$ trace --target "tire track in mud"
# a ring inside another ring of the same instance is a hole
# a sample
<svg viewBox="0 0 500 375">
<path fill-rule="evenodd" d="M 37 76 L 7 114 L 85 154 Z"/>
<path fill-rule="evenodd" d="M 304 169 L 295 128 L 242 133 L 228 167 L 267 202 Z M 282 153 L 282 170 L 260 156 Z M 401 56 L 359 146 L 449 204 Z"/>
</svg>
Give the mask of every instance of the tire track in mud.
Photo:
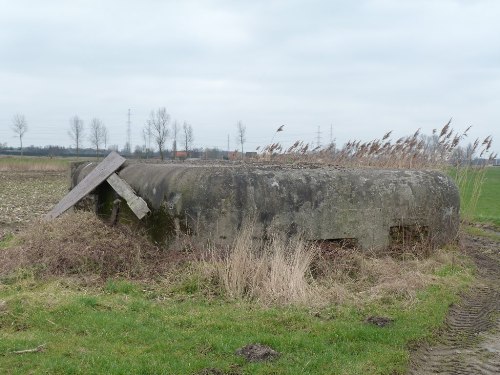
<svg viewBox="0 0 500 375">
<path fill-rule="evenodd" d="M 486 238 L 469 237 L 465 238 L 465 251 L 476 263 L 478 275 L 478 279 L 474 286 L 465 294 L 459 303 L 451 307 L 444 327 L 434 345 L 420 347 L 412 356 L 409 374 L 419 375 L 428 374 L 483 374 L 487 375 L 500 374 L 500 243 Z"/>
</svg>

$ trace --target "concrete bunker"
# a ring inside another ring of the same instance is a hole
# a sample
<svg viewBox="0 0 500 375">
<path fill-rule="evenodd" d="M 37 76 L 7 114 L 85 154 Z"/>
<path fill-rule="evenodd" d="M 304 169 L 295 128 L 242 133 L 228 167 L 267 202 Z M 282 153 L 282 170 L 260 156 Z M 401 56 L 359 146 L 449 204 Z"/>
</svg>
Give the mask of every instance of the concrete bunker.
<svg viewBox="0 0 500 375">
<path fill-rule="evenodd" d="M 437 171 L 403 170 L 356 169 L 327 166 L 285 165 L 182 163 L 155 164 L 126 162 L 116 174 L 133 188 L 137 195 L 146 201 L 151 212 L 141 221 L 125 208 L 120 214 L 119 221 L 138 224 L 144 227 L 155 241 L 168 244 L 181 233 L 193 234 L 203 238 L 219 241 L 231 241 L 244 225 L 251 223 L 255 226 L 255 236 L 265 237 L 274 231 L 291 235 L 302 233 L 308 240 L 347 243 L 361 248 L 377 249 L 408 242 L 427 241 L 434 245 L 442 245 L 456 238 L 459 224 L 459 195 L 457 187 L 449 177 Z M 103 182 L 93 191 L 97 212 L 104 217 L 111 214 L 116 195 L 108 182 Z M 76 186 L 96 165 L 81 163 L 72 167 L 71 176 L 72 186 Z"/>
</svg>

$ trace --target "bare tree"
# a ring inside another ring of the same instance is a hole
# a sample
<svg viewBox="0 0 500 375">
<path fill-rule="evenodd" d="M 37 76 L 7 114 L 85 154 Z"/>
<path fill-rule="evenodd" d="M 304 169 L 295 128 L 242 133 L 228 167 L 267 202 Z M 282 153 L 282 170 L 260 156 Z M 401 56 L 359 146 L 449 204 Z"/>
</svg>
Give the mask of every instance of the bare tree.
<svg viewBox="0 0 500 375">
<path fill-rule="evenodd" d="M 179 129 L 177 121 L 174 121 L 172 125 L 172 129 L 173 147 L 173 158 L 176 159 L 177 149 L 177 141 L 178 133 Z"/>
<path fill-rule="evenodd" d="M 243 159 L 244 151 L 244 144 L 246 141 L 246 126 L 241 123 L 243 122 L 239 121 L 238 120 L 237 127 L 237 137 L 236 141 L 241 145 L 241 149 L 242 157 Z"/>
<path fill-rule="evenodd" d="M 191 125 L 184 122 L 183 126 L 184 138 L 184 143 L 186 154 L 188 154 L 194 140 L 193 132 L 192 127 Z"/>
<path fill-rule="evenodd" d="M 158 146 L 161 160 L 164 160 L 164 147 L 168 138 L 169 134 L 168 124 L 170 120 L 170 116 L 167 112 L 165 107 L 161 107 L 156 112 L 153 110 L 150 115 L 148 122 L 151 127 L 153 138 L 154 136 L 155 141 Z"/>
<path fill-rule="evenodd" d="M 71 139 L 74 141 L 76 148 L 77 158 L 79 155 L 79 150 L 82 143 L 82 140 L 84 132 L 84 124 L 82 119 L 81 119 L 76 115 L 70 119 L 70 129 L 68 133 Z"/>
<path fill-rule="evenodd" d="M 19 136 L 20 142 L 21 157 L 23 154 L 23 145 L 22 141 L 25 133 L 26 133 L 28 129 L 27 122 L 24 115 L 20 114 L 16 114 L 13 118 L 12 127 L 12 129 L 17 136 Z"/>
<path fill-rule="evenodd" d="M 103 130 L 104 125 L 101 120 L 95 118 L 91 120 L 90 124 L 90 128 L 89 141 L 92 147 L 96 149 L 96 155 L 98 158 L 99 154 L 99 150 L 100 146 L 103 142 L 104 137 Z"/>
</svg>

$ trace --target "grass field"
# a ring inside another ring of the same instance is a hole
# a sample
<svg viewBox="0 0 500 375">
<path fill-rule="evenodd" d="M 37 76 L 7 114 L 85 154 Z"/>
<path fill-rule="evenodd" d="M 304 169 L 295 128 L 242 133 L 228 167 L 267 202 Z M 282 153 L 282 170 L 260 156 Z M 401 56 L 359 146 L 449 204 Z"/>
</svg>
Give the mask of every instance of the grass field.
<svg viewBox="0 0 500 375">
<path fill-rule="evenodd" d="M 462 214 L 466 219 L 484 222 L 488 222 L 500 227 L 500 167 L 488 167 L 485 171 L 484 179 L 477 202 L 477 204 L 470 204 L 474 186 L 474 179 L 479 172 L 469 172 L 467 181 L 461 188 Z"/>
<path fill-rule="evenodd" d="M 5 156 L 0 156 L 0 171 L 67 171 L 70 162 L 76 160 L 75 158 L 60 158 L 38 157 L 29 157 L 25 156 L 21 157 Z"/>
</svg>

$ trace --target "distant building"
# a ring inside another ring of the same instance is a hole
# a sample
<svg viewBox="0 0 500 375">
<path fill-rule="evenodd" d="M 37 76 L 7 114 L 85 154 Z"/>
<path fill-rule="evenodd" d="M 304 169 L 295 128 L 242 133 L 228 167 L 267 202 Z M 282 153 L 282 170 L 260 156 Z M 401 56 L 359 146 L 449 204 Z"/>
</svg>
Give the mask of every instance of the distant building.
<svg viewBox="0 0 500 375">
<path fill-rule="evenodd" d="M 176 151 L 175 154 L 175 159 L 179 159 L 183 160 L 187 158 L 188 157 L 188 153 L 185 151 Z"/>
</svg>

